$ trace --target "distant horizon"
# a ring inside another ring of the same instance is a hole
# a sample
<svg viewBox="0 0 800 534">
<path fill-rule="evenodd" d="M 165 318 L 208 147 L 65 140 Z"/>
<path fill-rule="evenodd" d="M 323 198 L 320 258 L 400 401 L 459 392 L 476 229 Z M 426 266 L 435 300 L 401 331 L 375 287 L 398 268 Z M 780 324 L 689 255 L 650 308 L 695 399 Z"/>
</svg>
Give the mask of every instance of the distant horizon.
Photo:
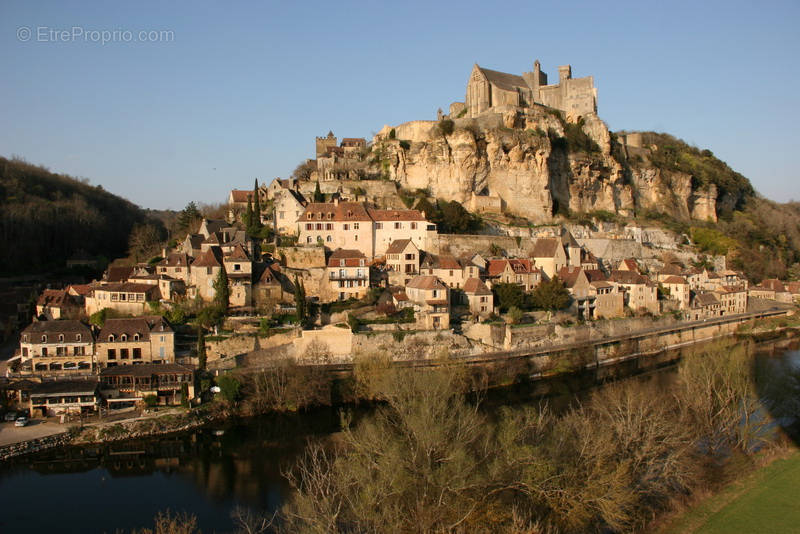
<svg viewBox="0 0 800 534">
<path fill-rule="evenodd" d="M 800 36 L 794 27 L 800 7 L 792 2 L 774 2 L 769 9 L 744 3 L 714 2 L 697 5 L 687 2 L 650 6 L 635 4 L 536 7 L 523 2 L 506 5 L 507 17 L 480 17 L 486 6 L 468 2 L 456 6 L 411 2 L 403 9 L 342 3 L 317 15 L 312 5 L 246 4 L 230 7 L 204 1 L 190 9 L 153 2 L 113 6 L 76 3 L 11 1 L 0 5 L 0 44 L 8 53 L 0 58 L 0 68 L 13 75 L 0 84 L 0 116 L 8 127 L 0 131 L 0 151 L 59 173 L 84 178 L 147 209 L 182 209 L 190 200 L 206 204 L 224 203 L 228 190 L 252 187 L 253 179 L 269 184 L 275 177 L 288 178 L 295 166 L 314 156 L 314 138 L 332 131 L 339 137 L 371 137 L 386 124 L 435 119 L 437 109 L 462 100 L 472 64 L 520 75 L 538 59 L 552 84 L 559 65 L 571 64 L 574 77 L 593 76 L 598 92 L 598 115 L 613 130 L 664 132 L 711 152 L 749 180 L 761 195 L 779 202 L 800 198 L 800 181 L 791 158 L 800 138 L 794 126 L 800 119 L 793 88 L 800 77 L 795 51 L 800 49 Z"/>
</svg>

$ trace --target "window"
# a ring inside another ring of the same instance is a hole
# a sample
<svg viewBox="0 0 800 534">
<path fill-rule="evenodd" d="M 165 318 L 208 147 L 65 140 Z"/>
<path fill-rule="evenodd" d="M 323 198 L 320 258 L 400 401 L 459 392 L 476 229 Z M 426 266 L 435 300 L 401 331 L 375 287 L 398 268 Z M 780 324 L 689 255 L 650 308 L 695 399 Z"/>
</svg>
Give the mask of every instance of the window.
<svg viewBox="0 0 800 534">
<path fill-rule="evenodd" d="M 113 334 L 108 336 L 108 341 L 110 342 L 114 342 L 115 338 Z"/>
<path fill-rule="evenodd" d="M 28 349 L 27 347 L 23 347 L 22 350 L 22 355 L 23 357 L 27 357 L 28 355 Z"/>
<path fill-rule="evenodd" d="M 48 342 L 47 341 L 47 337 L 46 335 L 42 335 L 41 340 L 44 343 Z"/>
<path fill-rule="evenodd" d="M 332 237 L 333 236 L 329 235 L 326 237 L 326 241 L 330 243 L 331 241 L 332 243 Z"/>
<path fill-rule="evenodd" d="M 114 349 L 108 349 L 107 352 L 107 359 L 110 360 L 116 360 L 116 350 Z"/>
<path fill-rule="evenodd" d="M 309 231 L 313 229 L 313 224 L 309 223 L 308 223 L 306 225 L 306 230 L 310 230 Z"/>
<path fill-rule="evenodd" d="M 133 351 L 133 359 L 141 359 L 142 357 L 141 348 L 134 348 Z"/>
<path fill-rule="evenodd" d="M 64 336 L 63 334 L 59 334 L 58 338 L 59 342 L 64 342 Z"/>
<path fill-rule="evenodd" d="M 239 264 L 234 264 L 234 271 L 240 271 L 241 269 L 241 265 Z"/>
<path fill-rule="evenodd" d="M 313 237 L 309 236 L 307 238 L 307 243 L 312 243 L 312 238 Z"/>
<path fill-rule="evenodd" d="M 355 230 L 359 230 L 359 223 L 353 223 L 353 229 Z"/>
<path fill-rule="evenodd" d="M 44 346 L 41 350 L 43 358 L 48 356 L 48 349 L 45 347 Z"/>
<path fill-rule="evenodd" d="M 321 223 L 317 223 L 316 225 L 316 229 L 317 231 L 321 231 L 323 228 L 323 224 Z"/>
<path fill-rule="evenodd" d="M 139 341 L 140 339 L 140 335 L 137 333 L 135 333 L 133 337 L 134 342 L 135 341 Z"/>
<path fill-rule="evenodd" d="M 376 224 L 375 222 L 375 229 L 378 230 L 382 229 L 383 227 L 381 222 L 377 222 Z"/>
<path fill-rule="evenodd" d="M 317 214 L 317 219 L 320 219 L 321 221 L 322 217 L 322 213 L 320 212 L 318 213 Z"/>
<path fill-rule="evenodd" d="M 28 341 L 28 335 L 26 334 L 24 335 L 23 336 L 23 341 L 26 342 Z"/>
<path fill-rule="evenodd" d="M 333 230 L 333 224 L 331 223 L 326 223 L 325 228 L 326 230 L 331 231 Z"/>
<path fill-rule="evenodd" d="M 348 231 L 349 229 L 349 224 L 343 224 L 343 229 L 344 231 Z"/>
<path fill-rule="evenodd" d="M 410 225 L 411 225 L 411 229 L 413 230 L 417 229 L 417 223 L 415 222 L 411 222 Z"/>
<path fill-rule="evenodd" d="M 400 229 L 402 228 L 402 224 L 399 222 L 395 222 L 394 225 L 394 229 Z"/>
<path fill-rule="evenodd" d="M 123 359 L 129 359 L 129 349 L 125 348 L 120 350 L 120 358 Z"/>
<path fill-rule="evenodd" d="M 356 234 L 354 237 L 354 241 L 358 241 L 358 237 L 360 237 Z"/>
<path fill-rule="evenodd" d="M 160 342 L 163 343 L 164 343 L 165 339 L 165 336 L 161 335 L 160 338 Z"/>
<path fill-rule="evenodd" d="M 82 340 L 81 335 L 82 334 L 76 334 L 76 341 L 79 342 Z"/>
</svg>

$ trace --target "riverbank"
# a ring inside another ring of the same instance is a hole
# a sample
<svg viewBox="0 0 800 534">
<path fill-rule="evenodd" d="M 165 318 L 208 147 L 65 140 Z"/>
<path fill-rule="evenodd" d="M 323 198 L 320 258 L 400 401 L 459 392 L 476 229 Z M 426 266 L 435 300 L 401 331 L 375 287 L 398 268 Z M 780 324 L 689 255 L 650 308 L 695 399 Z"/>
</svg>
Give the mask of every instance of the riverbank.
<svg viewBox="0 0 800 534">
<path fill-rule="evenodd" d="M 662 526 L 656 530 L 657 534 L 724 534 L 732 532 L 767 532 L 772 533 L 795 532 L 800 524 L 800 506 L 796 498 L 798 481 L 800 477 L 800 450 L 793 446 L 787 449 L 771 450 L 756 460 L 761 464 L 756 468 L 742 475 L 719 491 L 698 500 L 677 517 L 667 518 Z"/>
<path fill-rule="evenodd" d="M 617 368 L 628 366 L 626 373 L 636 374 L 668 364 L 680 358 L 679 350 L 733 335 L 748 337 L 758 341 L 795 335 L 800 329 L 800 318 L 772 315 L 783 312 L 770 311 L 765 315 L 722 318 L 718 320 L 650 329 L 612 338 L 598 339 L 535 350 L 521 350 L 487 354 L 480 357 L 450 359 L 448 363 L 459 362 L 483 371 L 488 388 L 507 388 L 522 382 L 528 384 L 574 374 L 580 371 L 595 369 L 597 374 L 592 380 L 604 380 L 619 374 Z M 340 406 L 356 404 L 361 400 L 351 386 L 357 363 L 345 365 L 293 366 L 295 371 L 313 369 L 313 378 L 301 373 L 293 376 L 283 368 L 236 369 L 232 372 L 245 376 L 272 371 L 282 374 L 283 387 L 288 391 L 286 381 L 302 382 L 308 387 L 315 380 L 326 384 L 322 395 L 310 396 L 307 391 L 296 392 L 297 399 L 285 398 L 279 403 L 270 401 L 254 410 L 252 404 L 236 405 L 220 401 L 211 402 L 190 410 L 178 407 L 163 409 L 158 413 L 122 420 L 92 423 L 80 427 L 72 426 L 64 436 L 53 440 L 27 439 L 0 447 L 0 460 L 65 445 L 86 445 L 177 433 L 199 428 L 231 416 L 250 416 L 273 412 L 294 411 L 315 406 Z M 398 362 L 402 365 L 425 367 L 441 365 L 441 361 L 423 360 Z M 547 395 L 547 386 L 538 389 L 542 395 Z"/>
</svg>

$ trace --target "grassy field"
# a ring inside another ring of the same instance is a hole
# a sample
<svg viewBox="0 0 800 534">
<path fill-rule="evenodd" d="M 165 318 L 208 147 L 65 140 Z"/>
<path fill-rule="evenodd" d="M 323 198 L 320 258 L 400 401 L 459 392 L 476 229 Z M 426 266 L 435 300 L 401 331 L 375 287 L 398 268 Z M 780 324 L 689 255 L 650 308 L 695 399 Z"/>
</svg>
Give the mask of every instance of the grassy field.
<svg viewBox="0 0 800 534">
<path fill-rule="evenodd" d="M 704 501 L 662 530 L 663 534 L 691 533 L 698 534 L 749 533 L 769 534 L 800 533 L 800 452 L 796 451 L 784 459 L 779 459 L 732 484 L 718 494 Z"/>
</svg>

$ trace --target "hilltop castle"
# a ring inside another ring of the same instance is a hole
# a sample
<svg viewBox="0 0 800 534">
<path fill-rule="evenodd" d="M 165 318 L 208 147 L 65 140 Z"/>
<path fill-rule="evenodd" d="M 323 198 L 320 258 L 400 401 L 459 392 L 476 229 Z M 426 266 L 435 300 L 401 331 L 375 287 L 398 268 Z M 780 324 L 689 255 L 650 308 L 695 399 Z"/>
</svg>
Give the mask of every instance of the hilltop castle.
<svg viewBox="0 0 800 534">
<path fill-rule="evenodd" d="M 449 111 L 452 118 L 463 114 L 469 117 L 476 117 L 486 111 L 504 107 L 530 107 L 535 104 L 545 105 L 562 111 L 571 115 L 585 115 L 597 112 L 597 91 L 593 84 L 593 76 L 572 79 L 571 65 L 559 66 L 559 82 L 548 86 L 547 75 L 541 69 L 540 62 L 536 60 L 533 66 L 533 72 L 524 72 L 522 76 L 491 70 L 474 65 L 467 84 L 465 103 L 453 103 Z"/>
</svg>

